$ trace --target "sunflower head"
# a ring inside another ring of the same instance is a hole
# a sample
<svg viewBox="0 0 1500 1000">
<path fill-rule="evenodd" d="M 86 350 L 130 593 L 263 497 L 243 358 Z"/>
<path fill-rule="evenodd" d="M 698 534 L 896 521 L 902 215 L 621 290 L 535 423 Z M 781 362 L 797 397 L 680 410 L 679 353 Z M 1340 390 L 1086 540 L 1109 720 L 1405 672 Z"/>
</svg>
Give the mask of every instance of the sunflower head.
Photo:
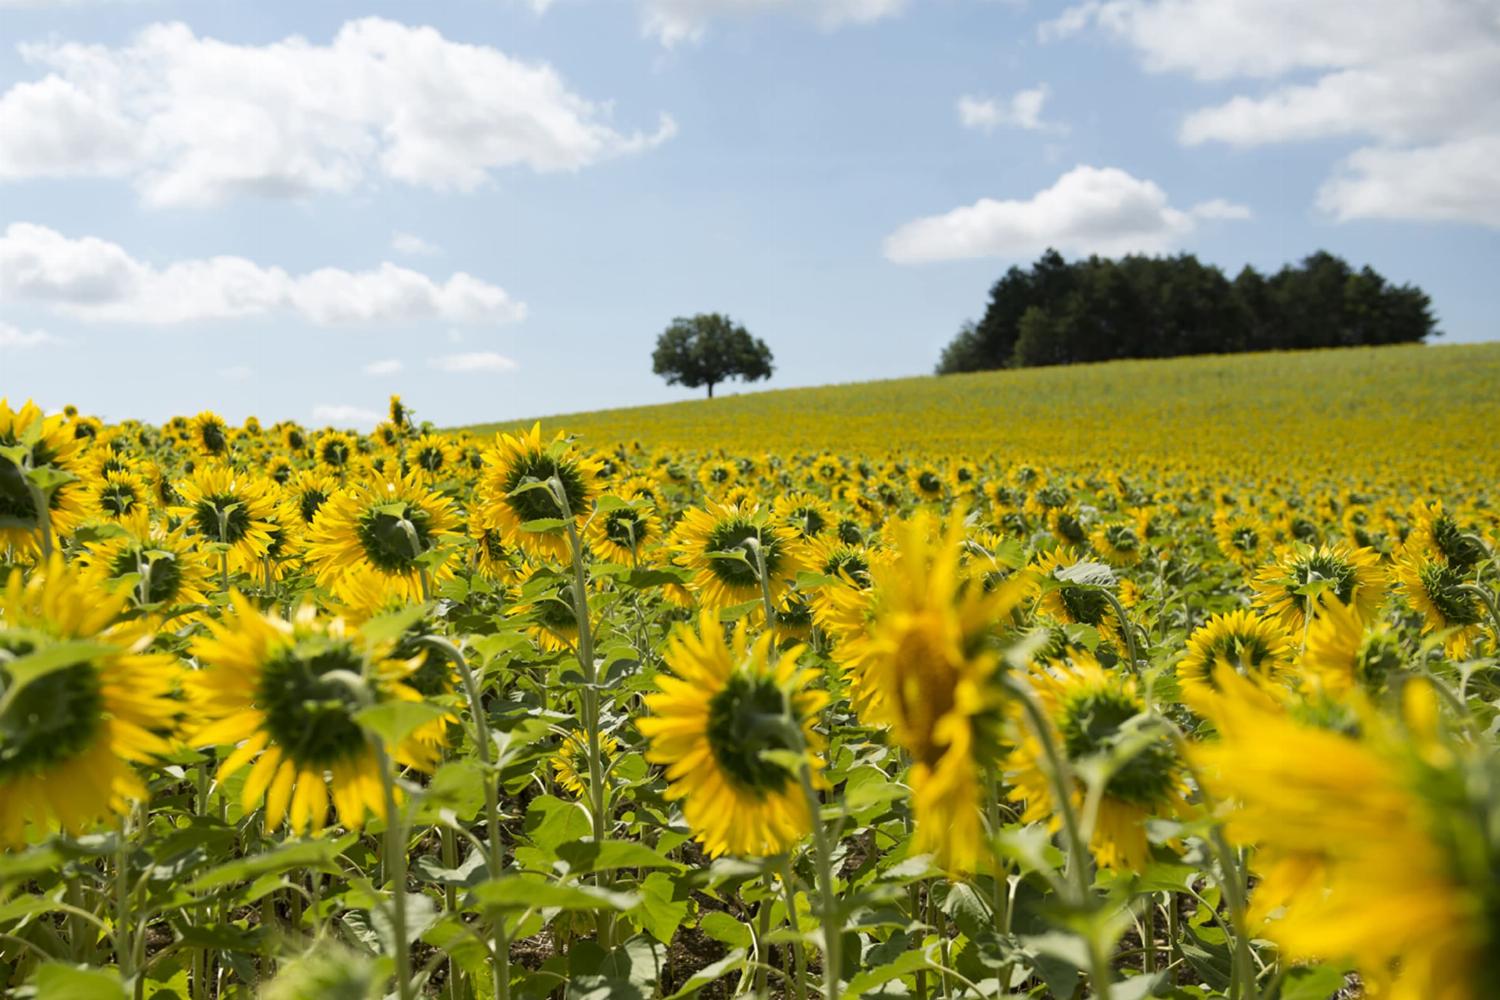
<svg viewBox="0 0 1500 1000">
<path fill-rule="evenodd" d="M 787 528 L 771 523 L 765 512 L 753 506 L 729 505 L 710 502 L 706 509 L 690 509 L 679 522 L 671 542 L 677 561 L 693 573 L 692 585 L 704 607 L 721 608 L 761 598 L 758 564 L 752 546 L 758 546 L 766 571 L 766 582 L 774 601 L 798 572 L 809 568 L 805 546 Z"/>
<path fill-rule="evenodd" d="M 1185 701 L 1195 706 L 1204 694 L 1216 689 L 1218 668 L 1222 666 L 1258 684 L 1273 685 L 1288 680 L 1294 651 L 1293 640 L 1278 621 L 1262 617 L 1249 610 L 1243 609 L 1215 615 L 1190 635 L 1187 652 L 1176 668 Z"/>
<path fill-rule="evenodd" d="M 1279 561 L 1260 570 L 1253 579 L 1256 603 L 1279 618 L 1289 631 L 1301 633 L 1309 613 L 1314 613 L 1320 600 L 1329 597 L 1354 608 L 1362 618 L 1369 619 L 1384 599 L 1386 580 L 1377 553 L 1370 549 L 1354 548 L 1340 542 L 1316 547 L 1303 544 L 1293 545 Z"/>
<path fill-rule="evenodd" d="M 223 419 L 211 411 L 204 411 L 194 418 L 191 425 L 191 440 L 196 449 L 208 456 L 220 456 L 229 450 L 230 442 L 229 428 Z"/>
<path fill-rule="evenodd" d="M 598 462 L 581 454 L 573 443 L 560 433 L 544 444 L 539 422 L 526 433 L 500 434 L 485 456 L 486 466 L 479 485 L 479 511 L 486 525 L 499 531 L 504 541 L 533 555 L 562 559 L 569 558 L 569 539 L 563 528 L 551 527 L 541 530 L 529 530 L 524 526 L 563 519 L 565 512 L 553 490 L 560 489 L 575 523 L 586 517 L 597 490 Z"/>
<path fill-rule="evenodd" d="M 385 579 L 390 589 L 413 600 L 425 599 L 422 592 L 422 573 L 440 577 L 448 572 L 443 565 L 429 567 L 431 553 L 456 529 L 457 519 L 449 499 L 424 487 L 414 476 L 393 480 L 375 478 L 363 480 L 335 493 L 320 508 L 306 536 L 307 559 L 321 583 L 338 591 L 341 577 L 354 567 L 366 567 Z"/>
<path fill-rule="evenodd" d="M 1449 656 L 1460 657 L 1468 655 L 1474 642 L 1481 634 L 1482 609 L 1479 601 L 1469 588 L 1465 575 L 1449 563 L 1408 553 L 1397 566 L 1397 573 L 1401 592 L 1423 618 L 1422 633 L 1444 632 L 1445 650 Z"/>
</svg>

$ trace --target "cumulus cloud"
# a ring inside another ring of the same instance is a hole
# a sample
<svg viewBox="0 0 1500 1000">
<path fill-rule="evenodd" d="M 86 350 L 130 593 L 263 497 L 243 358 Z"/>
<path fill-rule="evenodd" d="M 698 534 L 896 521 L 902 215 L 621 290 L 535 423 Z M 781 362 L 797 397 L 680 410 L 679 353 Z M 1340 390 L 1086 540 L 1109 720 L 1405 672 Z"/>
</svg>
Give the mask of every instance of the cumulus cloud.
<svg viewBox="0 0 1500 1000">
<path fill-rule="evenodd" d="M 1494 171 L 1481 166 L 1500 140 L 1500 5 L 1472 0 L 1357 2 L 1353 0 L 1222 0 L 1213 4 L 1176 0 L 1095 0 L 1072 8 L 1042 28 L 1043 38 L 1060 38 L 1095 26 L 1136 49 L 1148 71 L 1185 73 L 1202 80 L 1249 80 L 1246 92 L 1188 114 L 1178 136 L 1187 145 L 1215 142 L 1241 147 L 1349 136 L 1368 142 L 1338 164 L 1319 192 L 1318 207 L 1339 220 L 1376 218 L 1475 222 L 1500 227 L 1500 205 Z"/>
<path fill-rule="evenodd" d="M 312 420 L 321 424 L 362 428 L 370 428 L 382 419 L 382 415 L 375 411 L 348 404 L 317 404 L 312 411 Z"/>
<path fill-rule="evenodd" d="M 161 267 L 133 258 L 122 246 L 94 237 L 71 238 L 46 227 L 28 223 L 12 223 L 0 235 L 0 301 L 38 303 L 82 320 L 153 324 L 171 324 L 289 312 L 318 325 L 365 324 L 440 320 L 453 323 L 496 324 L 522 320 L 526 308 L 503 289 L 460 271 L 442 282 L 388 262 L 365 272 L 326 267 L 300 276 L 234 256 L 179 260 Z"/>
<path fill-rule="evenodd" d="M 363 374 L 370 376 L 390 376 L 400 373 L 404 367 L 403 363 L 396 359 L 384 359 L 368 363 L 362 369 Z"/>
<path fill-rule="evenodd" d="M 1008 98 L 988 98 L 966 95 L 959 98 L 957 108 L 960 123 L 967 128 L 989 132 L 1001 126 L 1007 126 L 1036 131 L 1041 130 L 1062 131 L 1062 126 L 1044 121 L 1042 117 L 1043 106 L 1049 95 L 1049 88 L 1043 83 L 1034 88 L 1019 91 Z"/>
<path fill-rule="evenodd" d="M 500 169 L 523 166 L 539 172 L 570 171 L 653 147 L 675 134 L 675 124 L 664 114 L 650 131 L 616 129 L 609 101 L 592 101 L 573 92 L 549 64 L 520 61 L 492 47 L 452 42 L 431 27 L 411 27 L 377 17 L 346 22 L 327 46 L 294 36 L 265 46 L 238 45 L 198 36 L 181 22 L 149 26 L 122 48 L 53 41 L 20 45 L 24 62 L 45 73 L 40 79 L 18 83 L 0 95 L 0 180 L 53 176 L 128 176 L 152 205 L 204 204 L 241 194 L 294 197 L 320 192 L 348 192 L 382 178 L 435 189 L 473 190 Z"/>
<path fill-rule="evenodd" d="M 394 251 L 411 256 L 433 256 L 441 254 L 440 248 L 417 235 L 403 232 L 394 233 L 391 243 L 391 247 Z"/>
<path fill-rule="evenodd" d="M 518 367 L 514 360 L 494 352 L 468 352 L 435 357 L 429 361 L 430 366 L 441 371 L 451 373 L 500 373 L 512 371 Z"/>
<path fill-rule="evenodd" d="M 61 343 L 60 339 L 45 331 L 37 329 L 28 331 L 0 320 L 0 350 L 20 350 Z"/>
<path fill-rule="evenodd" d="M 827 29 L 849 24 L 867 24 L 898 14 L 907 7 L 907 0 L 642 0 L 645 33 L 669 47 L 687 41 L 698 41 L 703 37 L 710 22 L 718 17 L 750 15 L 769 12 L 791 12 L 810 19 Z"/>
<path fill-rule="evenodd" d="M 1053 185 L 1024 200 L 983 199 L 940 215 L 918 219 L 902 226 L 885 239 L 884 250 L 887 259 L 900 263 L 992 257 L 1026 258 L 1052 246 L 1065 253 L 1115 255 L 1133 252 L 1160 252 L 1176 247 L 1196 229 L 1196 217 L 1231 218 L 1243 207 L 1221 201 L 1207 202 L 1188 212 L 1172 207 L 1165 192 L 1152 181 L 1139 179 L 1118 168 L 1076 167 L 1060 176 Z"/>
<path fill-rule="evenodd" d="M 1253 212 L 1248 206 L 1220 198 L 1216 198 L 1195 204 L 1189 211 L 1195 218 L 1211 220 L 1242 221 L 1253 218 Z"/>
</svg>

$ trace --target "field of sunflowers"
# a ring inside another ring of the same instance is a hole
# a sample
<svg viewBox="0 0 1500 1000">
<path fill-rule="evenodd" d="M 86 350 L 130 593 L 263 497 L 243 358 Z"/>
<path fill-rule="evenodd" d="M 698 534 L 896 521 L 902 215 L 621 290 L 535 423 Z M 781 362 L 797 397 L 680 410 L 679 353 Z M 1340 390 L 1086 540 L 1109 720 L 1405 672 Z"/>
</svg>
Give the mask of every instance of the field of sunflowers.
<svg viewBox="0 0 1500 1000">
<path fill-rule="evenodd" d="M 450 433 L 423 422 L 397 397 L 372 434 L 200 415 L 154 426 L 0 400 L 0 996 L 23 998 L 334 998 L 965 997 L 1484 1000 L 1500 993 L 1500 505 L 1500 344 L 1137 362 L 779 392 Z"/>
</svg>

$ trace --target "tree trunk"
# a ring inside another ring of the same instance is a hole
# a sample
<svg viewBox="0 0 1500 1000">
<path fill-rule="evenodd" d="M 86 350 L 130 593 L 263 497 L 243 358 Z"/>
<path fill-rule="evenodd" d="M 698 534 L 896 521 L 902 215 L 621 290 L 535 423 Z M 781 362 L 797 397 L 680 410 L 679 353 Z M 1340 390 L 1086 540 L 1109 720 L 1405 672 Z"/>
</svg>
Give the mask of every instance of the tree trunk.
<svg viewBox="0 0 1500 1000">
<path fill-rule="evenodd" d="M 714 385 L 716 384 L 710 381 L 707 385 L 707 398 L 712 399 L 714 392 Z"/>
</svg>

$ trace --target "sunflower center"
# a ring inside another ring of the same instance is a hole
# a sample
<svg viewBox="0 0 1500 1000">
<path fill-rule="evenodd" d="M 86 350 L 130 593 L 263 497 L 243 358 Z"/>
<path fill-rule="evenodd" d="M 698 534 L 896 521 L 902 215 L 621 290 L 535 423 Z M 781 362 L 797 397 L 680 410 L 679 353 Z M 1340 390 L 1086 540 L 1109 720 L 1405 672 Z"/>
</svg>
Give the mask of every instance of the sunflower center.
<svg viewBox="0 0 1500 1000">
<path fill-rule="evenodd" d="M 1475 538 L 1465 534 L 1451 517 L 1445 514 L 1435 519 L 1432 525 L 1432 534 L 1436 545 L 1450 565 L 1461 570 L 1469 569 L 1483 559 L 1485 554 L 1483 548 Z"/>
<path fill-rule="evenodd" d="M 23 472 L 17 465 L 6 459 L 0 458 L 0 519 L 7 520 L 13 519 L 25 523 L 35 522 L 37 516 L 37 511 Z"/>
<path fill-rule="evenodd" d="M 303 489 L 299 499 L 298 510 L 305 524 L 311 524 L 316 515 L 328 498 L 327 492 L 314 488 Z"/>
<path fill-rule="evenodd" d="M 929 470 L 925 470 L 918 475 L 916 482 L 919 488 L 923 493 L 930 494 L 941 491 L 942 483 L 940 478 L 936 473 Z"/>
<path fill-rule="evenodd" d="M 1252 527 L 1244 526 L 1234 530 L 1230 537 L 1232 546 L 1241 552 L 1252 553 L 1259 547 L 1259 534 Z"/>
<path fill-rule="evenodd" d="M 533 452 L 518 458 L 513 464 L 504 482 L 506 503 L 522 522 L 560 517 L 562 513 L 549 487 L 532 488 L 518 494 L 511 495 L 531 478 L 543 483 L 555 477 L 561 485 L 570 507 L 576 515 L 587 497 L 583 480 L 577 468 L 571 463 L 558 461 L 545 453 Z"/>
<path fill-rule="evenodd" d="M 182 582 L 182 572 L 174 553 L 160 551 L 141 551 L 127 547 L 117 554 L 110 565 L 110 574 L 114 579 L 139 572 L 147 578 L 147 603 L 154 604 L 171 601 L 177 594 Z"/>
<path fill-rule="evenodd" d="M 622 508 L 609 512 L 605 519 L 605 534 L 609 541 L 623 548 L 634 550 L 646 539 L 646 525 L 640 513 L 630 508 Z"/>
<path fill-rule="evenodd" d="M 1060 727 L 1067 757 L 1074 762 L 1110 751 L 1118 742 L 1125 723 L 1139 714 L 1141 707 L 1126 695 L 1115 691 L 1101 690 L 1088 692 L 1074 697 L 1065 703 Z M 1108 793 L 1131 804 L 1148 807 L 1160 802 L 1169 792 L 1173 783 L 1174 758 L 1170 744 L 1159 738 L 1133 754 L 1109 779 Z"/>
<path fill-rule="evenodd" d="M 69 760 L 89 747 L 97 737 L 103 722 L 104 699 L 97 671 L 91 663 L 81 663 L 42 674 L 20 690 L 0 714 L 0 779 L 44 772 L 49 766 Z M 29 642 L 7 646 L 0 639 L 0 647 L 15 655 L 24 655 L 31 651 Z M 7 690 L 13 681 L 11 674 L 0 664 L 0 691 Z"/>
<path fill-rule="evenodd" d="M 756 676 L 741 672 L 731 676 L 723 689 L 710 700 L 707 737 L 711 751 L 720 768 L 740 787 L 763 795 L 782 790 L 793 777 L 782 765 L 760 757 L 763 751 L 796 749 L 786 724 L 789 707 L 785 694 L 770 677 Z"/>
<path fill-rule="evenodd" d="M 1448 625 L 1465 626 L 1476 624 L 1482 619 L 1477 601 L 1460 589 L 1464 580 L 1454 568 L 1436 563 L 1430 563 L 1423 567 L 1419 575 L 1421 583 L 1430 601 Z"/>
<path fill-rule="evenodd" d="M 955 703 L 955 689 L 958 677 L 948 653 L 940 625 L 929 616 L 926 620 L 913 621 L 901 636 L 894 659 L 897 671 L 897 685 L 893 700 L 902 720 L 910 750 L 916 760 L 929 766 L 935 765 L 946 752 L 946 745 L 937 743 L 935 736 L 939 721 L 951 712 Z"/>
<path fill-rule="evenodd" d="M 356 533 L 364 553 L 373 565 L 386 572 L 403 572 L 410 569 L 421 555 L 428 551 L 430 544 L 429 516 L 425 510 L 408 503 L 396 502 L 376 505 L 362 512 L 356 527 Z"/>
<path fill-rule="evenodd" d="M 363 660 L 347 641 L 311 641 L 282 650 L 263 667 L 256 696 L 265 713 L 267 732 L 296 764 L 322 766 L 360 753 L 365 744 L 363 733 L 352 716 L 363 706 L 351 682 L 362 673 Z"/>
<path fill-rule="evenodd" d="M 341 467 L 348 462 L 350 450 L 347 443 L 341 440 L 331 440 L 326 442 L 321 446 L 319 451 L 321 459 L 330 466 Z"/>
<path fill-rule="evenodd" d="M 758 539 L 768 575 L 774 576 L 781 559 L 780 544 L 774 536 L 762 532 L 760 527 L 743 518 L 731 518 L 716 525 L 709 534 L 706 548 L 706 552 L 746 552 L 746 561 L 725 558 L 709 559 L 709 566 L 714 575 L 727 584 L 738 587 L 753 587 L 758 585 L 757 569 L 744 546 L 747 539 Z"/>
<path fill-rule="evenodd" d="M 128 483 L 106 483 L 100 492 L 99 505 L 102 510 L 115 517 L 122 517 L 128 514 L 139 502 L 136 492 Z"/>
<path fill-rule="evenodd" d="M 570 632 L 578 627 L 577 617 L 574 607 L 572 586 L 568 582 L 561 583 L 553 594 L 538 601 L 536 605 L 537 617 L 541 624 L 554 631 Z"/>
<path fill-rule="evenodd" d="M 857 552 L 844 551 L 836 553 L 825 562 L 823 572 L 827 575 L 837 577 L 842 574 L 847 575 L 859 588 L 867 588 L 870 583 L 869 565 L 867 560 Z"/>
<path fill-rule="evenodd" d="M 1059 589 L 1059 597 L 1070 618 L 1076 622 L 1097 627 L 1104 619 L 1109 609 L 1108 599 L 1100 589 L 1065 586 Z"/>
<path fill-rule="evenodd" d="M 251 518 L 246 506 L 238 497 L 228 493 L 208 496 L 200 500 L 194 508 L 193 521 L 198 533 L 226 544 L 235 544 L 243 538 L 249 530 Z"/>
<path fill-rule="evenodd" d="M 789 518 L 789 523 L 805 536 L 814 536 L 821 533 L 826 526 L 826 520 L 818 510 L 810 507 L 804 507 L 793 511 Z"/>
<path fill-rule="evenodd" d="M 436 472 L 442 469 L 445 459 L 443 452 L 438 447 L 423 447 L 416 455 L 417 464 L 427 472 Z"/>
<path fill-rule="evenodd" d="M 1106 528 L 1105 533 L 1106 538 L 1110 545 L 1117 550 L 1126 553 L 1133 552 L 1139 547 L 1139 541 L 1134 530 L 1128 526 L 1116 525 Z"/>
<path fill-rule="evenodd" d="M 224 426 L 216 422 L 208 422 L 203 425 L 200 432 L 200 438 L 205 450 L 212 454 L 218 454 L 224 451 L 227 444 L 227 440 Z"/>
<path fill-rule="evenodd" d="M 1312 598 L 1305 598 L 1296 591 L 1315 581 L 1332 581 L 1334 592 L 1341 603 L 1350 604 L 1357 584 L 1356 570 L 1353 566 L 1328 554 L 1316 553 L 1293 567 L 1292 577 L 1295 582 L 1288 585 L 1286 589 L 1289 596 L 1300 605 L 1305 605 Z"/>
</svg>

